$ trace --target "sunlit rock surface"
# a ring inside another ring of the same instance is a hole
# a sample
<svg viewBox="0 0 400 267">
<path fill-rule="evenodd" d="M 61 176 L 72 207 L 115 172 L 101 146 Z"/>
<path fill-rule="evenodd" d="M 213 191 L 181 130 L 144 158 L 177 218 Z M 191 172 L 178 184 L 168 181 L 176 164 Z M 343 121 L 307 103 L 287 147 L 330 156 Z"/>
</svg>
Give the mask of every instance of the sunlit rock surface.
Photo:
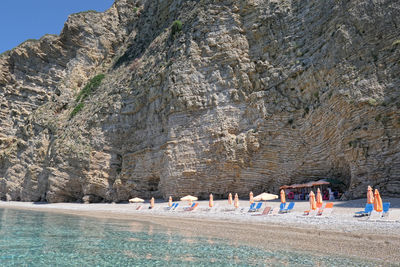
<svg viewBox="0 0 400 267">
<path fill-rule="evenodd" d="M 0 56 L 0 198 L 10 200 L 59 202 L 64 201 L 126 201 L 132 197 L 176 197 L 188 194 L 206 198 L 211 191 L 217 198 L 236 191 L 243 198 L 250 192 L 277 191 L 280 185 L 331 177 L 344 183 L 344 198 L 364 197 L 368 184 L 380 190 L 383 196 L 397 196 L 400 191 L 400 2 L 395 0 L 315 1 L 281 1 L 245 0 L 240 1 L 118 0 L 105 13 L 87 12 L 70 15 L 60 36 L 47 35 L 38 40 L 30 40 Z M 77 101 L 78 93 L 98 74 L 106 74 L 101 84 L 84 99 Z M 176 19 L 182 22 L 182 30 L 173 32 L 170 27 Z M 80 108 L 73 117 L 71 112 L 80 104 Z"/>
</svg>

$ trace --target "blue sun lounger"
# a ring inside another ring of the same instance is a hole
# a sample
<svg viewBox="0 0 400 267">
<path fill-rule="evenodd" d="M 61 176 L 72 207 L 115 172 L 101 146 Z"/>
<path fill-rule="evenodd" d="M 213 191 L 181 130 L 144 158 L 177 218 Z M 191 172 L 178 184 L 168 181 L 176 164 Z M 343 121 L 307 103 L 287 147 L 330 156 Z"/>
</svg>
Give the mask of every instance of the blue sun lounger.
<svg viewBox="0 0 400 267">
<path fill-rule="evenodd" d="M 291 211 L 292 210 L 293 210 L 295 203 L 296 202 L 290 202 L 286 208 L 285 208 L 281 211 L 279 212 L 282 213 L 287 213 Z"/>
<path fill-rule="evenodd" d="M 175 207 L 174 207 L 170 210 L 176 210 L 179 204 L 180 203 L 176 203 Z"/>
<path fill-rule="evenodd" d="M 249 208 L 248 212 L 250 212 L 254 211 L 254 206 L 255 208 L 256 203 L 252 203 Z"/>
<path fill-rule="evenodd" d="M 172 206 L 171 207 L 167 207 L 166 210 L 171 210 L 175 208 L 175 206 L 179 203 L 172 203 Z"/>
<path fill-rule="evenodd" d="M 382 213 L 382 217 L 385 217 L 389 215 L 390 203 L 391 202 L 384 202 L 382 205 L 383 209 Z"/>
<path fill-rule="evenodd" d="M 369 216 L 371 213 L 374 207 L 373 204 L 369 204 L 367 203 L 365 207 L 364 211 L 361 211 L 355 212 L 355 217 Z"/>
<path fill-rule="evenodd" d="M 252 209 L 250 206 L 249 212 L 255 212 L 261 209 L 263 203 L 261 202 L 259 202 L 254 208 L 254 205 Z M 255 204 L 254 202 L 253 204 Z"/>
<path fill-rule="evenodd" d="M 189 207 L 185 207 L 184 210 L 185 211 L 189 211 L 193 209 L 196 205 L 196 203 L 191 203 L 193 204 Z"/>
<path fill-rule="evenodd" d="M 286 203 L 281 203 L 280 205 L 279 212 L 281 212 L 285 209 Z"/>
</svg>

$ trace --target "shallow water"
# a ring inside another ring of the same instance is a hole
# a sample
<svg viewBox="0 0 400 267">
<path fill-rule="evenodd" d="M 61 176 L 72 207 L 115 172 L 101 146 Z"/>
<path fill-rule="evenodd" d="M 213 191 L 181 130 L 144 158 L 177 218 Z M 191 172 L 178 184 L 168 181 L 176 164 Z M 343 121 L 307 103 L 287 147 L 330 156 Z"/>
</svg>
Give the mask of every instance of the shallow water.
<svg viewBox="0 0 400 267">
<path fill-rule="evenodd" d="M 231 244 L 227 240 L 203 237 L 190 237 L 182 235 L 175 230 L 164 228 L 154 224 L 134 221 L 102 219 L 53 213 L 7 209 L 0 209 L 0 266 L 167 266 L 311 266 L 374 266 L 369 262 L 343 258 L 334 258 L 326 256 L 316 256 L 287 251 L 275 251 Z"/>
</svg>

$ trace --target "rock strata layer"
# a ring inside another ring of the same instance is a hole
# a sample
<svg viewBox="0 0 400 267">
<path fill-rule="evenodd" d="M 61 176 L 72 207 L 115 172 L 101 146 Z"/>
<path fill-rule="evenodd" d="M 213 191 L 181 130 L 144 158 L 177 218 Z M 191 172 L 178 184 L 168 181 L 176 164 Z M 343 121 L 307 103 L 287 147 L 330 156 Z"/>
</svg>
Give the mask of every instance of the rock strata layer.
<svg viewBox="0 0 400 267">
<path fill-rule="evenodd" d="M 217 197 L 224 197 L 230 192 L 237 192 L 240 197 L 248 197 L 248 192 L 277 191 L 282 184 L 299 183 L 322 178 L 331 178 L 342 183 L 345 190 L 344 198 L 363 198 L 368 185 L 378 188 L 384 196 L 397 196 L 400 191 L 400 2 L 393 0 L 318 1 L 228 0 L 223 1 L 207 0 L 187 1 L 175 0 L 117 0 L 105 13 L 87 12 L 70 15 L 60 36 L 47 35 L 38 40 L 28 41 L 0 56 L 0 198 L 10 200 L 59 202 L 64 201 L 125 201 L 132 197 L 177 197 L 190 194 L 206 198 L 211 191 Z M 101 74 L 105 77 L 98 86 L 94 86 L 94 77 Z M 171 30 L 175 20 L 182 21 L 182 29 Z"/>
</svg>

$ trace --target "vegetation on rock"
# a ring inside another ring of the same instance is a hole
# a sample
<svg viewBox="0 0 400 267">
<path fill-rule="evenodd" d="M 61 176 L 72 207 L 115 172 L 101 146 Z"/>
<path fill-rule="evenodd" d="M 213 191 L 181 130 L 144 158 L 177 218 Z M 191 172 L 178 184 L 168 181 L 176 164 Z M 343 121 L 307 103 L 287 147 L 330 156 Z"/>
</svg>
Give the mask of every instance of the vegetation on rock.
<svg viewBox="0 0 400 267">
<path fill-rule="evenodd" d="M 100 86 L 101 82 L 105 77 L 105 75 L 103 74 L 98 74 L 89 81 L 83 89 L 79 92 L 77 98 L 76 96 L 76 100 L 77 102 L 82 101 L 86 98 L 95 90 Z"/>
<path fill-rule="evenodd" d="M 174 35 L 182 30 L 183 26 L 182 22 L 179 20 L 175 20 L 172 25 L 172 29 L 171 27 L 172 33 L 171 31 L 172 35 Z"/>
<path fill-rule="evenodd" d="M 78 94 L 76 98 L 76 102 L 78 102 L 78 103 L 70 114 L 70 118 L 74 117 L 84 106 L 84 105 L 83 101 L 93 92 L 100 86 L 102 81 L 105 77 L 105 75 L 103 74 L 98 74 L 89 81 L 85 86 Z"/>
<path fill-rule="evenodd" d="M 84 103 L 82 102 L 78 104 L 77 105 L 73 110 L 70 115 L 70 118 L 74 117 L 84 106 Z"/>
</svg>

